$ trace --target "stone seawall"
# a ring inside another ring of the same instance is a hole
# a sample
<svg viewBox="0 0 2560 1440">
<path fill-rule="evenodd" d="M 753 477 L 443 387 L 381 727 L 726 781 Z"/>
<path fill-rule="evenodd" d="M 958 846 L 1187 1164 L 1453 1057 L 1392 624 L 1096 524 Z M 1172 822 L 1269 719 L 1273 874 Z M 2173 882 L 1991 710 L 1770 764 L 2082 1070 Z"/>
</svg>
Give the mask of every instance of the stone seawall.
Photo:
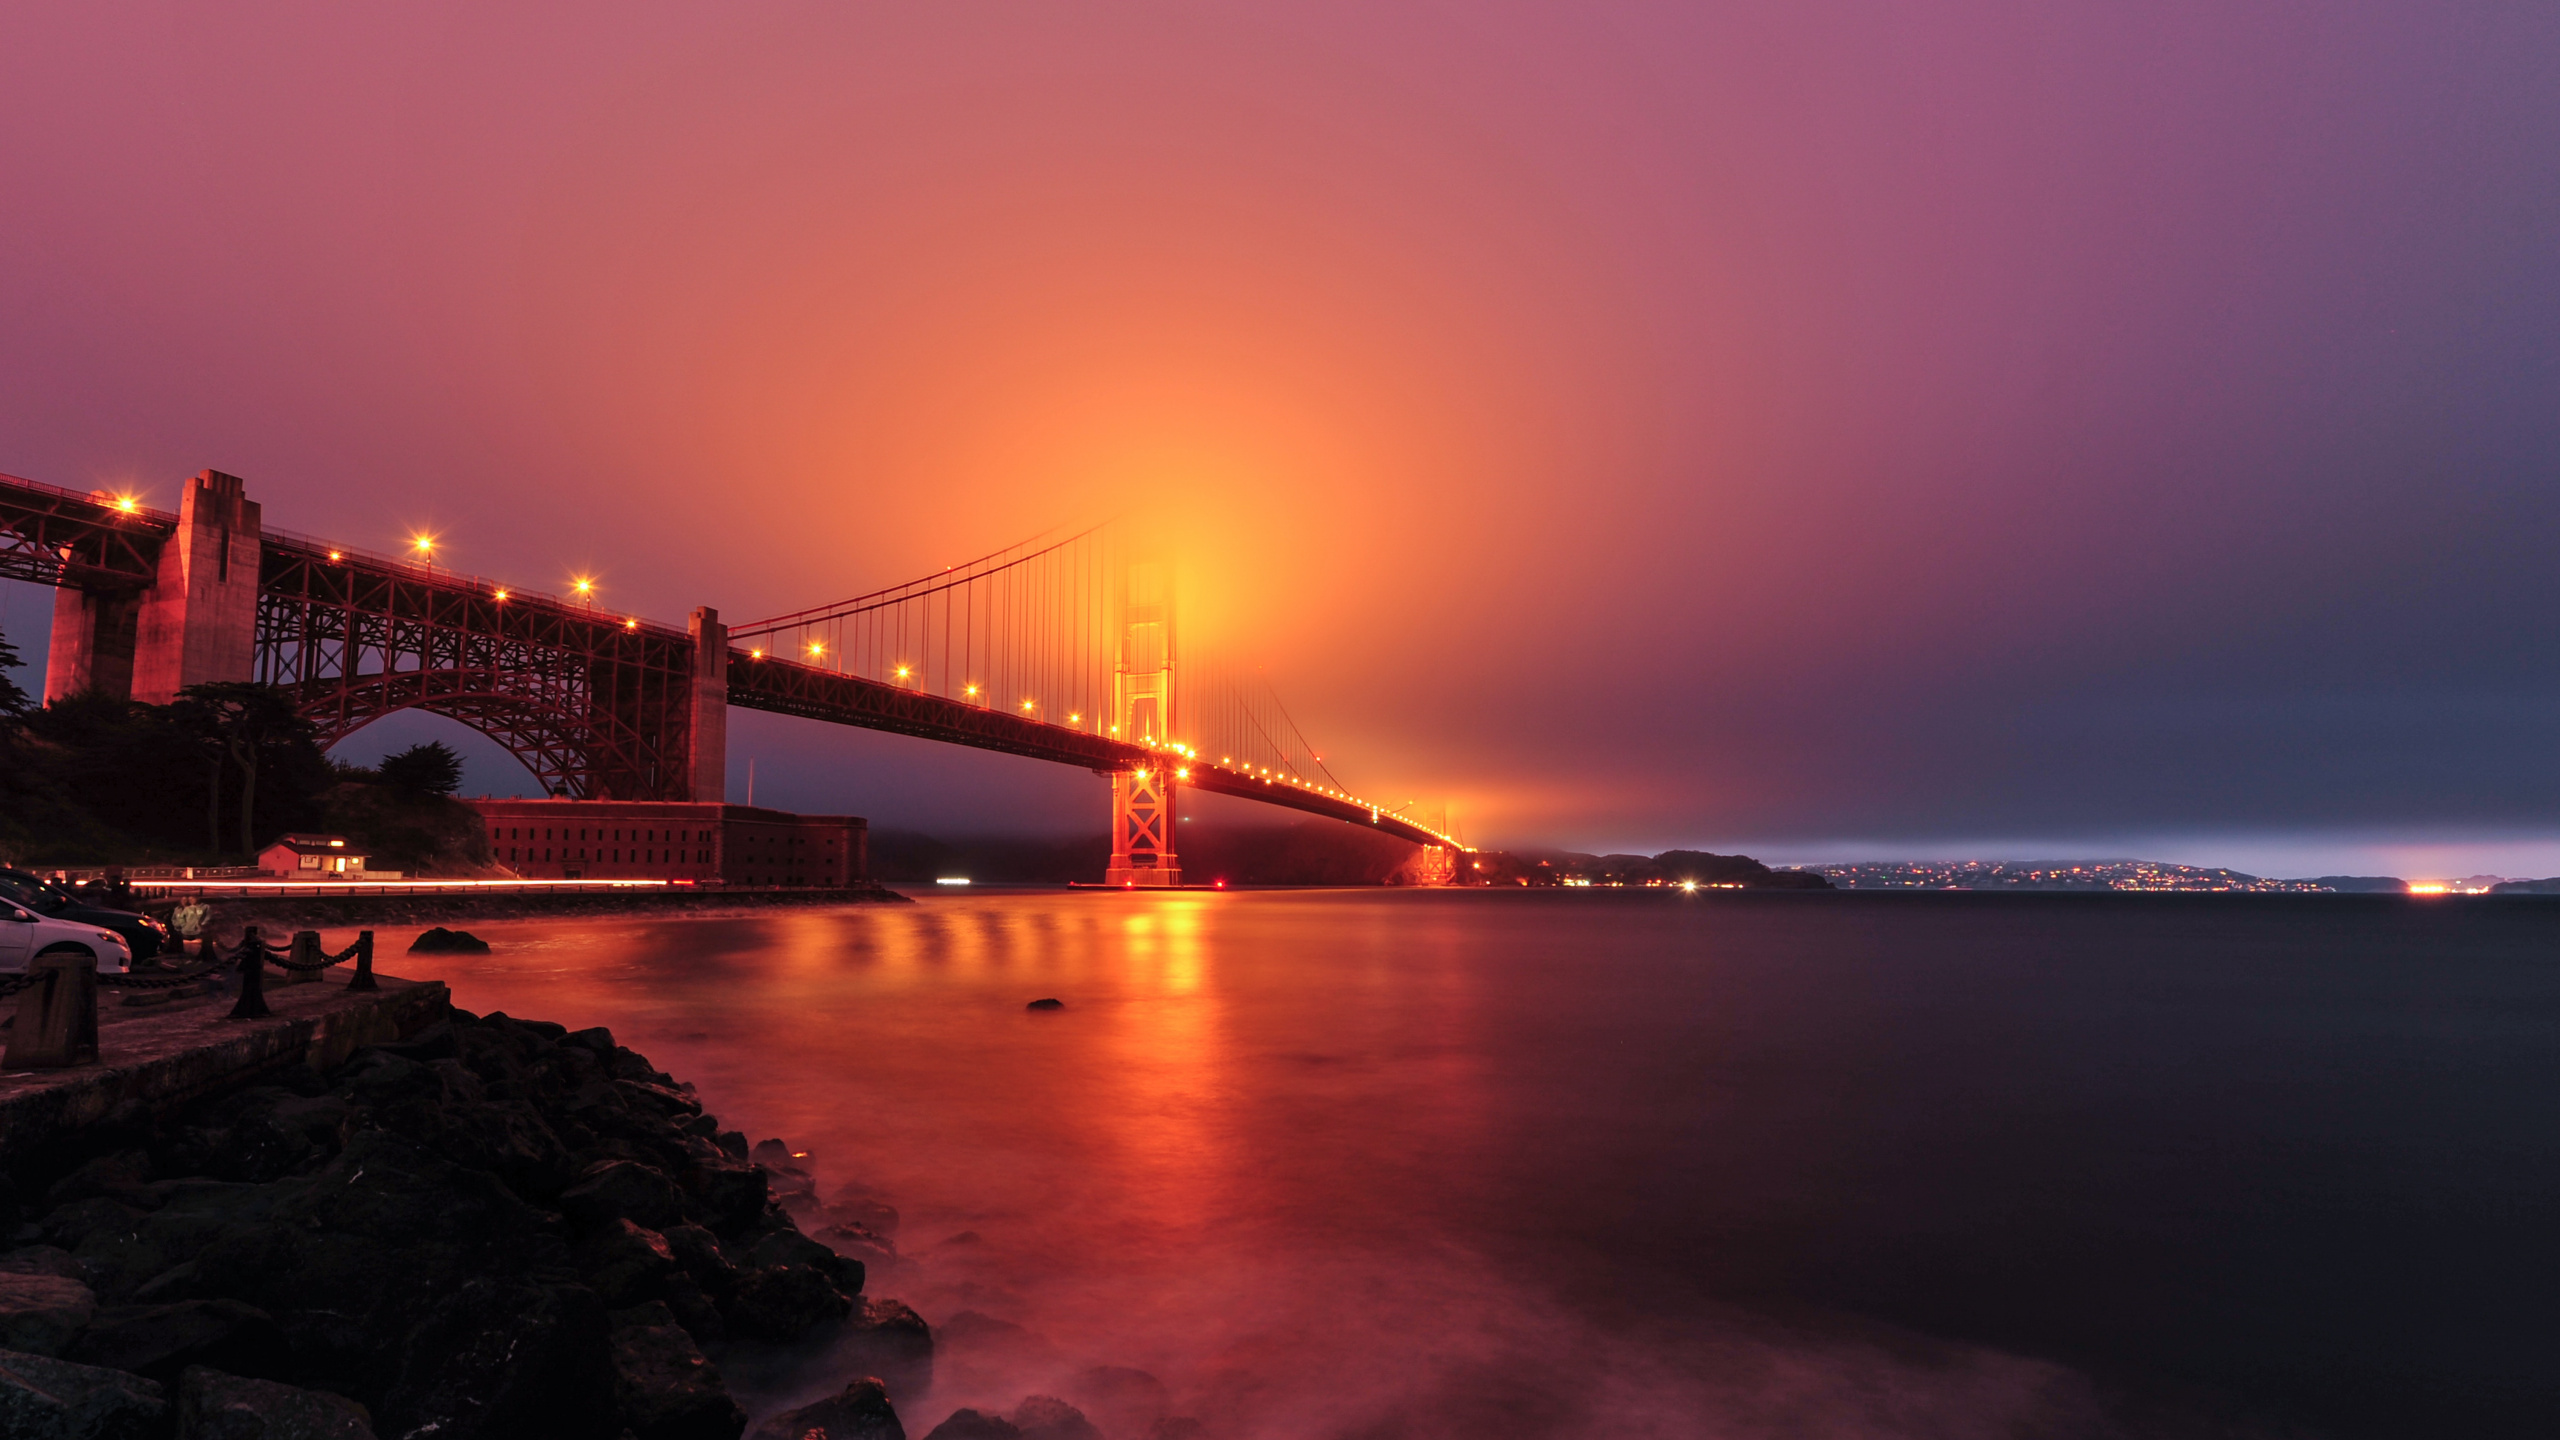
<svg viewBox="0 0 2560 1440">
<path fill-rule="evenodd" d="M 101 992 L 99 1062 L 61 1070 L 0 1073 L 0 1165 L 49 1149 L 88 1130 L 146 1126 L 176 1108 L 296 1064 L 321 1072 L 338 1067 L 360 1046 L 396 1041 L 446 1019 L 450 994 L 441 982 L 380 977 L 377 992 L 351 992 L 341 971 L 316 982 L 296 985 L 271 974 L 268 999 L 274 1014 L 261 1020 L 230 1020 L 231 995 L 197 995 L 152 1006 L 127 1008 L 113 989 Z"/>
</svg>

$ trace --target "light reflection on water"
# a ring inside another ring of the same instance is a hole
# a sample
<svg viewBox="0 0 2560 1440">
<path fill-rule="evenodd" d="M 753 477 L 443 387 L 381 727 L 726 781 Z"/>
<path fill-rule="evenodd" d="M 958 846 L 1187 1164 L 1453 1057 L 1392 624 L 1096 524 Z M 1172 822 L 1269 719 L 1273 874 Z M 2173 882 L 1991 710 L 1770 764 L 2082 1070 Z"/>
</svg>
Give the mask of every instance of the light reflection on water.
<svg viewBox="0 0 2560 1440">
<path fill-rule="evenodd" d="M 2368 1105 L 2355 1094 L 2281 1090 L 2305 1065 L 2339 1074 L 2333 992 L 2285 961 L 2287 946 L 2346 965 L 2362 931 L 2277 910 L 2230 922 L 2225 956 L 2181 912 L 1891 911 L 1858 904 L 1351 893 L 975 893 L 914 904 L 709 919 L 473 923 L 493 954 L 385 962 L 386 971 L 446 977 L 464 1008 L 611 1027 L 754 1139 L 778 1134 L 817 1154 L 822 1189 L 870 1192 L 903 1211 L 902 1262 L 871 1287 L 914 1304 L 945 1337 L 935 1389 L 899 1402 L 917 1437 L 960 1404 L 1005 1410 L 1033 1390 L 1083 1402 L 1118 1440 L 1142 1440 L 1158 1404 L 1207 1420 L 1212 1438 L 2199 1433 L 2129 1414 L 2071 1368 L 2011 1351 L 2069 1354 L 2123 1375 L 2268 1371 L 2278 1378 L 2240 1407 L 2291 1405 L 2284 1366 L 2322 1374 L 2350 1344 L 2404 1344 L 2307 1292 L 2260 1356 L 2216 1286 L 2276 1294 L 2299 1279 L 2273 1239 L 2266 1274 L 2230 1252 L 2298 1226 L 2270 1197 L 2299 1178 L 2231 1157 Z M 2301 1005 L 2233 991 L 2236 955 Z M 2354 1161 L 2366 1175 L 2404 1139 L 2378 1131 Z M 1162 1380 L 1156 1392 L 1085 1371 L 1130 1366 Z M 2212 1114 L 2187 1103 L 2199 1082 L 2224 1099 Z"/>
</svg>

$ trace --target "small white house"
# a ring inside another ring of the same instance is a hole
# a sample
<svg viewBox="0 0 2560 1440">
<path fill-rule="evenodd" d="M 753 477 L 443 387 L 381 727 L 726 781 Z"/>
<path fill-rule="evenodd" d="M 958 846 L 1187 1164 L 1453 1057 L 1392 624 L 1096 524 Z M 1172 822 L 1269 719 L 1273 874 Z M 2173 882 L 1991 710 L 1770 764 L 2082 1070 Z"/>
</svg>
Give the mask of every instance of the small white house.
<svg viewBox="0 0 2560 1440">
<path fill-rule="evenodd" d="M 286 879 L 331 880 L 365 876 L 365 855 L 352 849 L 344 835 L 289 834 L 282 836 L 259 853 L 259 870 Z"/>
</svg>

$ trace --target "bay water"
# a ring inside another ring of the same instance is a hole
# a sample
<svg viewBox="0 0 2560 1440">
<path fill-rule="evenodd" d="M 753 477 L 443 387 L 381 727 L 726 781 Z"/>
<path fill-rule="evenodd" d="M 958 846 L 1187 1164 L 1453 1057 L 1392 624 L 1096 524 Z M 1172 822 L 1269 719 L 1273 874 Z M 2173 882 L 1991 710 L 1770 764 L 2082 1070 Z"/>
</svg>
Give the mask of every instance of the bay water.
<svg viewBox="0 0 2560 1440">
<path fill-rule="evenodd" d="M 822 1191 L 894 1206 L 898 1260 L 875 1267 L 870 1291 L 914 1304 L 939 1334 L 933 1388 L 896 1399 L 914 1437 L 962 1405 L 1004 1411 L 1034 1392 L 1081 1404 L 1114 1440 L 1143 1440 L 1161 1415 L 1196 1416 L 1210 1440 L 1516 1437 L 2560 1434 L 2560 901 L 2382 897 L 977 890 L 894 904 L 701 918 L 475 922 L 491 954 L 403 958 L 386 932 L 386 972 L 446 978 L 462 1008 L 612 1028 L 752 1138 L 781 1137 L 812 1155 Z M 828 1392 L 843 1380 L 818 1357 L 732 1377 L 760 1411 Z"/>
</svg>

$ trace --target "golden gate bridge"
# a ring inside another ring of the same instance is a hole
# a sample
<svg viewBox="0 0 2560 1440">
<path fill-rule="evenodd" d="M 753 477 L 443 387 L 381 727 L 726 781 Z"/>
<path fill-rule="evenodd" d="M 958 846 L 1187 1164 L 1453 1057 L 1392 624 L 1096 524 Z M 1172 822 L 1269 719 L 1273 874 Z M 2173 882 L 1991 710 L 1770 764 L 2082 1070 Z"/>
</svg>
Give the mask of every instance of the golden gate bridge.
<svg viewBox="0 0 2560 1440">
<path fill-rule="evenodd" d="M 1426 880 L 1454 879 L 1462 846 L 1441 818 L 1360 795 L 1341 783 L 1261 677 L 1192 648 L 1180 622 L 1175 560 L 1138 527 L 1121 521 L 1041 535 L 931 575 L 829 604 L 732 625 L 704 606 L 681 629 L 595 605 L 591 592 L 562 598 L 268 527 L 240 478 L 210 469 L 188 480 L 178 512 L 0 475 L 0 576 L 57 587 L 45 699 L 92 692 L 162 704 L 193 683 L 252 680 L 284 689 L 326 747 L 385 715 L 413 708 L 450 717 L 496 740 L 554 796 L 594 800 L 723 802 L 728 709 L 753 709 L 1079 766 L 1108 779 L 1112 820 L 1108 884 L 1179 885 L 1176 818 L 1183 789 L 1225 794 L 1370 827 L 1423 847 L 1413 871 Z"/>
</svg>

